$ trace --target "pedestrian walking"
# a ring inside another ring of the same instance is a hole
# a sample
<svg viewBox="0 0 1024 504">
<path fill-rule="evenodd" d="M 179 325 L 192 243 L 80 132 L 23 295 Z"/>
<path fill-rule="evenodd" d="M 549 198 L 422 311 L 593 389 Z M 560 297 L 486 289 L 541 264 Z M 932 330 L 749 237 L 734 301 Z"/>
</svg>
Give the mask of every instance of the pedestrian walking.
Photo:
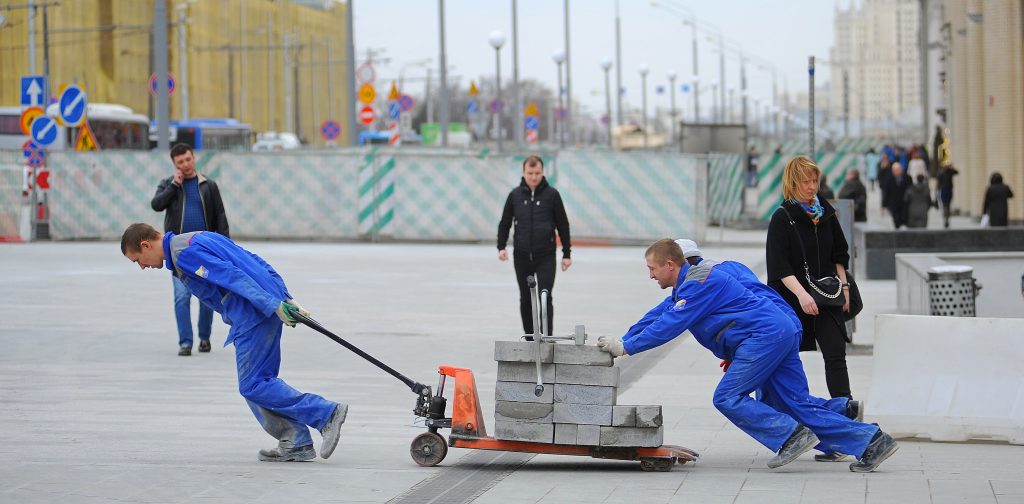
<svg viewBox="0 0 1024 504">
<path fill-rule="evenodd" d="M 187 144 L 179 143 L 170 148 L 170 157 L 174 166 L 174 174 L 161 180 L 150 204 L 155 212 L 165 212 L 164 231 L 179 234 L 197 231 L 212 231 L 228 237 L 229 227 L 219 189 L 215 181 L 196 171 L 194 151 Z M 191 313 L 191 296 L 178 277 L 171 275 L 174 295 L 174 310 L 178 333 L 178 356 L 191 356 L 193 341 Z M 199 352 L 209 352 L 211 348 L 210 339 L 212 329 L 213 311 L 200 301 L 197 332 L 200 341 Z"/>
<path fill-rule="evenodd" d="M 984 198 L 982 214 L 989 216 L 989 226 L 996 227 L 1004 227 L 1008 225 L 1008 199 L 1013 198 L 1014 195 L 1010 187 L 1003 183 L 1003 178 L 1000 172 L 993 172 L 990 178 L 990 184 L 987 188 Z"/>
<path fill-rule="evenodd" d="M 838 195 L 838 199 L 849 199 L 854 201 L 854 218 L 855 222 L 867 222 L 867 210 L 866 206 L 867 198 L 867 190 L 865 186 L 859 178 L 859 170 L 854 168 L 849 170 L 845 180 L 839 190 Z"/>
<path fill-rule="evenodd" d="M 513 263 L 520 294 L 520 312 L 524 334 L 534 334 L 530 289 L 527 284 L 527 277 L 536 275 L 539 291 L 547 290 L 547 322 L 546 334 L 552 334 L 554 313 L 553 306 L 553 288 L 556 270 L 556 232 L 562 248 L 561 268 L 564 273 L 571 265 L 571 242 L 569 221 L 559 192 L 548 183 L 544 175 L 544 162 L 539 156 L 531 155 L 524 160 L 522 178 L 519 186 L 512 190 L 507 197 L 498 227 L 497 240 L 498 258 L 502 261 L 508 261 L 507 247 L 510 229 L 514 226 L 513 245 Z"/>
<path fill-rule="evenodd" d="M 906 223 L 908 228 L 927 228 L 928 212 L 931 208 L 936 206 L 935 202 L 932 198 L 926 175 L 920 173 L 916 178 L 916 182 L 907 191 L 904 196 L 907 215 L 907 221 Z"/>
<path fill-rule="evenodd" d="M 947 161 L 942 168 L 937 177 L 937 181 L 939 196 L 939 200 L 942 206 L 944 228 L 950 228 L 951 202 L 953 196 L 954 182 L 954 178 L 959 172 L 952 165 L 952 163 Z"/>
</svg>

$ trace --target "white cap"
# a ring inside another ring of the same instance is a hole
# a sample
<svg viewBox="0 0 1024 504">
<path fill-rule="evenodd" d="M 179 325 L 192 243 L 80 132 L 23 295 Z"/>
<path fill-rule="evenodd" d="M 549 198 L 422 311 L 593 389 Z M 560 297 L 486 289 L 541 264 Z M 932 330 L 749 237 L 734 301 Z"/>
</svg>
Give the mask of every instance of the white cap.
<svg viewBox="0 0 1024 504">
<path fill-rule="evenodd" d="M 698 247 L 696 242 L 692 240 L 688 239 L 678 239 L 674 241 L 679 245 L 683 252 L 684 258 L 698 257 L 702 257 L 702 254 Z"/>
</svg>

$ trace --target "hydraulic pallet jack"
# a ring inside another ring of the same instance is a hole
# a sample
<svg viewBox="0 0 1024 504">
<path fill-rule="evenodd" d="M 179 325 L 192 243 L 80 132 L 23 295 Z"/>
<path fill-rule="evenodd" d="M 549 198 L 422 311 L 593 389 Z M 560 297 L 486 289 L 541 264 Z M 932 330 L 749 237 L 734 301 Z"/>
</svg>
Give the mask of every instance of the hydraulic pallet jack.
<svg viewBox="0 0 1024 504">
<path fill-rule="evenodd" d="M 413 413 L 419 418 L 423 418 L 428 431 L 415 437 L 410 446 L 410 456 L 419 466 L 430 467 L 438 464 L 446 457 L 449 447 L 545 454 L 588 456 L 595 458 L 626 460 L 638 460 L 642 471 L 670 471 L 673 465 L 695 460 L 699 456 L 696 452 L 679 446 L 665 445 L 658 447 L 612 447 L 568 445 L 549 443 L 502 440 L 487 436 L 482 410 L 473 373 L 471 369 L 445 365 L 439 366 L 439 381 L 435 392 L 429 386 L 413 381 L 325 328 L 312 318 L 292 310 L 293 318 L 335 341 L 403 382 L 417 397 Z M 543 334 L 547 323 L 547 290 L 542 291 L 538 296 L 536 279 L 532 275 L 528 280 L 533 304 L 534 334 L 524 335 L 524 340 L 537 342 L 536 362 L 537 378 L 535 393 L 539 398 L 545 389 L 541 379 L 541 344 L 570 339 L 577 344 L 584 344 L 586 339 L 585 327 L 577 326 L 574 334 L 569 336 L 552 336 Z M 443 394 L 448 377 L 454 378 L 451 415 L 446 417 L 447 401 Z M 448 441 L 437 431 L 441 429 L 451 429 Z"/>
</svg>

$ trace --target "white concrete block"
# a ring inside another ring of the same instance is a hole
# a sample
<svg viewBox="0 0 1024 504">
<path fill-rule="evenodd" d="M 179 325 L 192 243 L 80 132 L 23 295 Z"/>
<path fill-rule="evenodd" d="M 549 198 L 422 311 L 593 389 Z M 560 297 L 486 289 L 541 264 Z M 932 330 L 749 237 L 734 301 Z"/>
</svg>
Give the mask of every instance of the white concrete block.
<svg viewBox="0 0 1024 504">
<path fill-rule="evenodd" d="M 578 426 L 575 424 L 570 424 L 556 423 L 554 433 L 554 444 L 573 445 L 577 445 L 577 438 Z"/>
<path fill-rule="evenodd" d="M 612 417 L 612 406 L 562 403 L 554 403 L 554 423 L 560 423 L 583 424 L 598 425 L 611 425 Z"/>
<path fill-rule="evenodd" d="M 581 385 L 562 384 L 554 384 L 554 402 L 560 403 L 583 404 L 615 405 L 617 391 L 617 387 L 608 387 Z"/>
<path fill-rule="evenodd" d="M 535 362 L 497 362 L 497 381 L 522 382 L 532 382 L 536 383 L 537 375 Z M 555 383 L 556 369 L 555 364 L 541 364 L 541 370 L 542 382 L 547 383 Z"/>
<path fill-rule="evenodd" d="M 555 345 L 551 343 L 544 343 L 513 341 L 495 341 L 495 360 L 499 362 L 535 362 L 538 350 L 541 355 L 541 363 L 553 363 L 553 349 Z"/>
<path fill-rule="evenodd" d="M 586 446 L 596 446 L 600 445 L 600 440 L 601 426 L 595 425 L 579 425 L 577 429 L 577 445 Z"/>
<path fill-rule="evenodd" d="M 608 353 L 600 350 L 596 345 L 555 344 L 554 347 L 554 362 L 557 364 L 571 364 L 609 367 L 613 365 L 613 357 Z"/>
<path fill-rule="evenodd" d="M 505 401 L 496 401 L 495 410 L 495 421 L 516 421 L 546 423 L 553 423 L 553 404 L 548 403 L 515 402 Z"/>
<path fill-rule="evenodd" d="M 553 398 L 554 384 L 544 384 L 545 387 L 542 395 L 538 398 L 535 394 L 535 384 L 522 382 L 510 382 L 498 381 L 495 385 L 495 397 L 496 401 L 526 402 L 535 403 L 553 403 Z"/>
<path fill-rule="evenodd" d="M 617 387 L 619 383 L 620 368 L 616 367 L 593 366 L 587 365 L 555 364 L 555 372 L 554 383 L 591 385 Z"/>
<path fill-rule="evenodd" d="M 922 437 L 940 441 L 965 441 L 971 439 L 1004 440 L 1014 444 L 1024 444 L 1024 346 L 1024 319 L 1013 319 L 895 315 L 878 315 L 875 320 L 875 338 L 871 392 L 865 407 L 866 421 L 877 421 L 886 432 L 896 437 Z"/>
<path fill-rule="evenodd" d="M 602 426 L 600 434 L 600 446 L 631 447 L 660 447 L 663 443 L 663 427 L 653 428 L 621 427 L 616 427 Z"/>
<path fill-rule="evenodd" d="M 554 424 L 537 423 L 527 422 L 517 422 L 495 421 L 495 438 L 504 440 L 525 441 L 535 442 L 552 443 L 554 439 Z"/>
<path fill-rule="evenodd" d="M 613 406 L 612 426 L 623 427 L 636 427 L 636 406 Z"/>
<path fill-rule="evenodd" d="M 658 427 L 663 424 L 662 409 L 661 405 L 645 405 L 643 406 L 636 406 L 636 427 L 645 427 L 649 428 Z"/>
</svg>

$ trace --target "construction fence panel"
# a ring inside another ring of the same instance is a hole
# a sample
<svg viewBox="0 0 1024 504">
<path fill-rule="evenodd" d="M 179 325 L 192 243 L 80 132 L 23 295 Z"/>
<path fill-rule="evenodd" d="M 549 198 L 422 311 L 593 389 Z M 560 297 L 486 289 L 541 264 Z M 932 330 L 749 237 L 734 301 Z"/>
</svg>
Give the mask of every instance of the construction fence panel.
<svg viewBox="0 0 1024 504">
<path fill-rule="evenodd" d="M 408 149 L 375 149 L 273 153 L 223 153 L 197 152 L 197 170 L 219 183 L 233 238 L 250 239 L 367 239 L 493 241 L 506 196 L 520 182 L 523 154 L 496 155 Z M 707 215 L 707 178 L 705 157 L 662 153 L 621 153 L 579 150 L 546 155 L 546 176 L 562 194 L 575 238 L 584 240 L 645 241 L 667 236 L 704 237 Z M 170 160 L 165 153 L 111 151 L 96 153 L 54 153 L 51 158 L 50 231 L 54 240 L 117 239 L 131 222 L 147 222 L 162 230 L 163 214 L 153 211 L 150 203 L 160 180 L 174 173 Z"/>
<path fill-rule="evenodd" d="M 739 219 L 741 215 L 745 176 L 744 155 L 735 153 L 713 153 L 708 155 L 708 220 L 713 223 Z"/>
</svg>

